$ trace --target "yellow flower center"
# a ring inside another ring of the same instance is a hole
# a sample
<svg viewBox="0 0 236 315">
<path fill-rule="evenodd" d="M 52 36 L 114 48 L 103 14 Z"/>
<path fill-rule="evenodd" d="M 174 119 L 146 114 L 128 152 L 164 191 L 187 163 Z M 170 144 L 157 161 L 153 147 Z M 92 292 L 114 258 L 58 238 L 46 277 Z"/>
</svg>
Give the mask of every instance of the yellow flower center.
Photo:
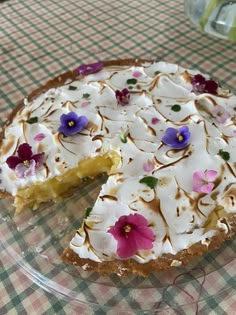
<svg viewBox="0 0 236 315">
<path fill-rule="evenodd" d="M 123 227 L 123 228 L 126 233 L 129 233 L 132 229 L 131 225 L 128 224 Z"/>
<path fill-rule="evenodd" d="M 24 160 L 26 161 L 23 161 L 24 166 L 28 168 L 30 167 L 30 161 L 28 160 Z"/>
<path fill-rule="evenodd" d="M 75 123 L 73 122 L 75 121 L 69 121 L 68 123 L 69 127 L 73 127 Z"/>
<path fill-rule="evenodd" d="M 177 134 L 177 138 L 179 142 L 182 142 L 184 139 L 183 135 L 182 135 L 178 133 Z"/>
</svg>

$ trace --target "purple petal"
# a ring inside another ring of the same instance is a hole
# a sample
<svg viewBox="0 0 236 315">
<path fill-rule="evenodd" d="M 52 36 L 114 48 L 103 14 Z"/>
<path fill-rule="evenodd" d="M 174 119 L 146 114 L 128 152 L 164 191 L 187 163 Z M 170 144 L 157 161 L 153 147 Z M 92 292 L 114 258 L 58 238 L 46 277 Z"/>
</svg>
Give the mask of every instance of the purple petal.
<svg viewBox="0 0 236 315">
<path fill-rule="evenodd" d="M 213 80 L 207 80 L 205 84 L 205 92 L 208 93 L 213 94 L 217 94 L 218 84 Z"/>
<path fill-rule="evenodd" d="M 74 112 L 70 112 L 67 114 L 63 114 L 60 116 L 60 120 L 62 125 L 67 125 L 69 121 L 74 121 L 78 119 L 78 115 Z"/>
<path fill-rule="evenodd" d="M 37 164 L 41 161 L 44 154 L 45 153 L 41 153 L 33 155 L 31 159 L 35 161 L 36 165 Z"/>
<path fill-rule="evenodd" d="M 32 150 L 31 146 L 28 143 L 24 143 L 20 145 L 17 151 L 18 155 L 22 162 L 26 160 L 30 160 L 32 155 Z"/>
<path fill-rule="evenodd" d="M 31 176 L 33 176 L 35 174 L 36 164 L 35 160 L 31 159 L 33 160 L 30 160 L 30 166 L 27 168 L 26 169 L 24 173 L 24 177 Z"/>
<path fill-rule="evenodd" d="M 174 128 L 167 128 L 163 137 L 162 136 L 162 141 L 167 145 L 171 146 L 176 143 L 177 135 L 177 130 Z"/>
<path fill-rule="evenodd" d="M 15 169 L 15 173 L 18 178 L 23 178 L 26 176 L 24 176 L 26 168 L 26 167 L 23 163 L 19 163 L 16 167 Z"/>
<path fill-rule="evenodd" d="M 80 131 L 84 129 L 88 124 L 88 120 L 86 116 L 80 116 L 78 120 L 78 124 L 80 128 Z"/>
<path fill-rule="evenodd" d="M 22 163 L 18 164 L 15 169 L 15 173 L 18 178 L 24 178 L 29 176 L 33 176 L 35 174 L 36 162 L 34 160 L 30 160 L 30 164 L 29 167 L 27 167 Z"/>
<path fill-rule="evenodd" d="M 83 64 L 79 66 L 76 70 L 77 74 L 82 75 L 86 75 L 98 72 L 99 71 L 103 68 L 103 63 L 99 61 L 100 62 L 98 62 L 91 64 Z"/>
<path fill-rule="evenodd" d="M 18 164 L 22 163 L 22 160 L 16 156 L 11 156 L 7 158 L 6 162 L 9 168 L 11 169 L 15 169 L 15 168 Z"/>
</svg>

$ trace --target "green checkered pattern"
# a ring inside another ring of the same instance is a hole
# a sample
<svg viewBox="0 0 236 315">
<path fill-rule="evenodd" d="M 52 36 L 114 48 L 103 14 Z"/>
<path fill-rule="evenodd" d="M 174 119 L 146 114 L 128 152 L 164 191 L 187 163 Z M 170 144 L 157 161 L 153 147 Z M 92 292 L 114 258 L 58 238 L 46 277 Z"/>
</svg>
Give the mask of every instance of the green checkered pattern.
<svg viewBox="0 0 236 315">
<path fill-rule="evenodd" d="M 185 268 L 152 275 L 145 279 L 141 277 L 129 277 L 121 280 L 118 276 L 100 277 L 97 273 L 80 271 L 73 267 L 64 265 L 59 258 L 62 251 L 80 223 L 86 207 L 92 206 L 102 182 L 106 179 L 102 178 L 94 182 L 89 182 L 66 202 L 45 207 L 36 212 L 29 210 L 17 217 L 13 217 L 13 210 L 8 201 L 1 201 L 0 230 L 0 243 L 3 249 L 0 254 L 0 314 L 106 314 L 110 315 L 117 314 L 235 314 L 236 304 L 236 240 L 226 242 L 220 249 L 197 260 Z M 49 79 L 80 64 L 103 60 L 134 57 L 167 61 L 177 63 L 189 68 L 197 68 L 217 79 L 223 85 L 235 91 L 236 81 L 236 45 L 201 33 L 192 26 L 185 16 L 183 2 L 179 0 L 140 0 L 134 1 L 96 0 L 79 1 L 69 0 L 8 0 L 0 3 L 0 124 L 17 103 L 35 88 Z"/>
</svg>

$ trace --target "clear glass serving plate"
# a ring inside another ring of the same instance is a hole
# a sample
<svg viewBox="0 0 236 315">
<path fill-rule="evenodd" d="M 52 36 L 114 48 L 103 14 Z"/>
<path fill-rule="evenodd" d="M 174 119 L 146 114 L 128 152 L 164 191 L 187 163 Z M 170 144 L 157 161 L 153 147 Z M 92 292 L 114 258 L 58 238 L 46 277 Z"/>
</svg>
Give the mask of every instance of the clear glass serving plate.
<svg viewBox="0 0 236 315">
<path fill-rule="evenodd" d="M 228 266 L 236 263 L 236 240 L 227 241 L 216 251 L 207 254 L 195 260 L 184 268 L 174 268 L 167 272 L 155 273 L 146 278 L 138 276 L 129 276 L 124 278 L 114 275 L 104 277 L 95 272 L 87 272 L 77 267 L 66 265 L 61 261 L 60 256 L 63 250 L 68 244 L 75 231 L 79 227 L 86 208 L 92 206 L 100 189 L 101 185 L 107 178 L 102 177 L 79 188 L 75 194 L 58 204 L 46 204 L 34 211 L 29 209 L 20 215 L 14 217 L 14 211 L 11 200 L 0 200 L 0 245 L 15 264 L 35 283 L 44 289 L 60 298 L 78 305 L 87 305 L 97 307 L 101 306 L 107 310 L 118 306 L 126 300 L 133 312 L 140 314 L 151 310 L 158 314 L 174 314 L 167 311 L 174 310 L 183 314 L 190 311 L 195 312 L 209 299 L 213 297 L 217 299 L 218 295 L 228 294 L 230 287 L 224 276 Z"/>
</svg>

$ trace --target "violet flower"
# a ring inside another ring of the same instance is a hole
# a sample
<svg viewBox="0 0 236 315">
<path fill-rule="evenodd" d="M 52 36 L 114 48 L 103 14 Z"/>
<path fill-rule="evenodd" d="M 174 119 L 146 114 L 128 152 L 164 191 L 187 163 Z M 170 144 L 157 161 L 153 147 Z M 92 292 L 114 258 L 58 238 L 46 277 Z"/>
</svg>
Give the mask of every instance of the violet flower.
<svg viewBox="0 0 236 315">
<path fill-rule="evenodd" d="M 214 170 L 208 170 L 204 171 L 198 171 L 193 173 L 193 191 L 196 192 L 200 192 L 208 194 L 212 191 L 215 185 L 214 186 L 214 181 L 217 175 L 217 172 Z"/>
<path fill-rule="evenodd" d="M 116 96 L 116 98 L 119 104 L 123 106 L 128 104 L 130 99 L 130 93 L 128 89 L 126 88 L 124 88 L 124 89 L 120 91 L 121 90 L 116 90 L 115 94 Z"/>
<path fill-rule="evenodd" d="M 193 76 L 191 83 L 193 87 L 193 92 L 204 93 L 217 94 L 218 85 L 214 80 L 210 79 L 211 80 L 207 80 L 200 74 L 196 74 L 198 75 Z"/>
<path fill-rule="evenodd" d="M 155 237 L 153 231 L 148 227 L 148 223 L 146 219 L 142 215 L 135 213 L 136 214 L 125 215 L 121 216 L 114 226 L 107 231 L 112 234 L 117 241 L 117 253 L 120 258 L 128 258 L 136 254 L 139 249 L 144 250 L 153 248 L 153 244 Z"/>
<path fill-rule="evenodd" d="M 103 67 L 103 63 L 100 61 L 97 62 L 92 64 L 83 64 L 81 65 L 75 70 L 77 74 L 82 75 L 86 75 L 95 73 L 100 71 Z"/>
<path fill-rule="evenodd" d="M 229 112 L 224 109 L 225 108 L 220 105 L 216 105 L 218 106 L 215 106 L 213 110 L 211 112 L 213 116 L 214 117 L 215 117 L 218 122 L 222 124 L 224 124 L 226 121 L 230 116 Z"/>
<path fill-rule="evenodd" d="M 6 162 L 9 168 L 14 170 L 17 177 L 20 178 L 24 178 L 28 176 L 33 176 L 35 173 L 36 168 L 39 164 L 41 160 L 44 153 L 34 154 L 33 155 L 32 149 L 30 145 L 26 143 L 22 143 L 18 148 L 17 152 L 17 156 L 11 156 L 7 158 Z"/>
<path fill-rule="evenodd" d="M 172 128 L 167 128 L 163 137 L 162 138 L 162 142 L 174 149 L 181 149 L 187 146 L 189 141 L 190 135 L 191 135 L 188 127 L 187 126 L 183 126 L 178 129 Z"/>
<path fill-rule="evenodd" d="M 60 118 L 61 124 L 61 125 L 58 129 L 58 131 L 63 133 L 66 136 L 73 135 L 78 133 L 85 128 L 88 124 L 88 120 L 86 116 L 79 116 L 74 112 L 70 112 L 67 114 L 62 114 Z"/>
</svg>

